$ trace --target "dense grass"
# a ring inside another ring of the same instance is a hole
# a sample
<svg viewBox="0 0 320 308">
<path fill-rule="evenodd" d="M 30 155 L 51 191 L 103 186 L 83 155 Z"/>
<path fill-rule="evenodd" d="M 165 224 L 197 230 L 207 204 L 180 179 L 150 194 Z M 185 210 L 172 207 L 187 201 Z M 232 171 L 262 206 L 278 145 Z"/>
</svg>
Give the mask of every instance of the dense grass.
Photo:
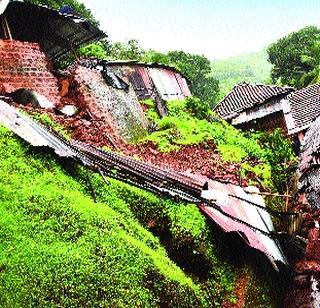
<svg viewBox="0 0 320 308">
<path fill-rule="evenodd" d="M 224 257 L 228 253 L 217 244 L 219 237 L 195 205 L 179 204 L 115 180 L 110 179 L 107 186 L 101 177 L 70 161 L 59 161 L 46 150 L 34 150 L 0 126 L 0 307 L 206 307 L 219 306 L 225 301 L 236 302 L 233 294 L 237 277 L 243 272 Z M 270 305 L 270 298 L 266 288 L 264 294 L 263 304 Z M 257 280 L 253 279 L 253 288 L 260 288 Z M 91 198 L 93 190 L 96 202 Z"/>
<path fill-rule="evenodd" d="M 179 205 L 159 198 L 151 194 L 112 180 L 107 187 L 97 175 L 91 175 L 92 184 L 95 188 L 98 202 L 94 203 L 90 195 L 84 168 L 65 162 L 68 172 L 58 164 L 50 153 L 45 154 L 35 151 L 17 139 L 5 129 L 1 127 L 0 132 L 0 307 L 26 307 L 30 306 L 51 307 L 154 307 L 158 306 L 203 307 L 211 306 L 213 301 L 218 304 L 230 296 L 235 278 L 235 273 L 230 265 L 223 263 L 215 254 L 215 246 L 210 240 L 210 231 L 204 218 L 195 206 Z M 172 251 L 188 247 L 190 262 L 202 259 L 208 264 L 208 273 L 204 282 L 196 274 L 184 271 L 171 261 L 158 238 L 146 229 L 152 226 L 160 226 L 169 235 L 173 246 Z"/>
</svg>

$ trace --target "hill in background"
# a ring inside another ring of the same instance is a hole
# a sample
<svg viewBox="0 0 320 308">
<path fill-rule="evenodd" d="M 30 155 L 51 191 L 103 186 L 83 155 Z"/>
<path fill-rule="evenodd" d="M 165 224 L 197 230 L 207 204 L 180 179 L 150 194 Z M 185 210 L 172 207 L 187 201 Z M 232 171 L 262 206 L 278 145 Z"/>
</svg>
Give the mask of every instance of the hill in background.
<svg viewBox="0 0 320 308">
<path fill-rule="evenodd" d="M 254 53 L 246 53 L 226 59 L 214 61 L 211 63 L 213 72 L 215 78 L 219 80 L 219 85 L 220 89 L 219 100 L 220 100 L 232 89 L 234 85 L 240 82 L 265 83 L 269 78 L 272 65 L 267 61 L 267 52 L 266 48 Z"/>
</svg>

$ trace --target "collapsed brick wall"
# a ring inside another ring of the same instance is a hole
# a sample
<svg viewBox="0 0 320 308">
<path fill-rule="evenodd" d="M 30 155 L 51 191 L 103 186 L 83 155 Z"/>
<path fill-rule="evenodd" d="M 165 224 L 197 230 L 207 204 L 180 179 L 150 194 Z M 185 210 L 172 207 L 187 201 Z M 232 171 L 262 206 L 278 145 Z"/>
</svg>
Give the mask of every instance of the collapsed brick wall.
<svg viewBox="0 0 320 308">
<path fill-rule="evenodd" d="M 142 137 L 147 134 L 147 127 L 148 123 L 140 104 L 135 94 L 134 90 L 130 86 L 128 92 L 114 88 L 106 83 L 99 70 L 87 68 L 80 65 L 74 67 L 71 73 L 70 84 L 75 90 L 74 92 L 76 96 L 77 106 L 80 110 L 87 110 L 91 121 L 97 121 L 105 126 L 104 130 L 109 131 L 112 135 L 116 135 L 126 141 L 132 141 Z"/>
<path fill-rule="evenodd" d="M 9 85 L 11 92 L 20 88 L 27 88 L 35 91 L 47 97 L 53 104 L 57 104 L 59 100 L 58 81 L 50 71 L 50 66 L 49 61 L 45 54 L 41 51 L 40 46 L 36 43 L 24 42 L 13 40 L 0 40 L 0 86 L 5 84 Z"/>
</svg>

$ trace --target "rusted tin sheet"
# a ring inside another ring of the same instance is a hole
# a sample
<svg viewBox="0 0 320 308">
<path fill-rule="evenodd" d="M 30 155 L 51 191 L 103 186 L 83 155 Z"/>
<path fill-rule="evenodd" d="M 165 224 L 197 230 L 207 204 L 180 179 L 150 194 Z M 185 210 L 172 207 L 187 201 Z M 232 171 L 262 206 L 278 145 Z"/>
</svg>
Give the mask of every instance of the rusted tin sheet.
<svg viewBox="0 0 320 308">
<path fill-rule="evenodd" d="M 274 230 L 270 215 L 264 210 L 265 204 L 262 196 L 245 192 L 243 188 L 230 184 L 226 184 L 215 181 L 209 181 L 209 189 L 213 189 L 213 194 L 216 194 L 217 198 L 214 202 L 220 209 L 204 204 L 200 205 L 200 209 L 211 219 L 219 225 L 225 232 L 238 232 L 244 239 L 248 245 L 264 253 L 269 259 L 276 269 L 277 267 L 275 261 L 278 261 L 286 264 L 287 262 L 278 242 L 275 239 L 271 238 L 271 234 Z M 254 205 L 260 206 L 260 208 Z"/>
</svg>

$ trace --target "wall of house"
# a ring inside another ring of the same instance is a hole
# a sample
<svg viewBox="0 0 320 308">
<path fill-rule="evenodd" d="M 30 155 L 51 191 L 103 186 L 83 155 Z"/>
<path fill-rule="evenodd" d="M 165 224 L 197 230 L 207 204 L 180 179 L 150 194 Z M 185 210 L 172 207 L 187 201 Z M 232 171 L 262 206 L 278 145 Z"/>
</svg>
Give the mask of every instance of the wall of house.
<svg viewBox="0 0 320 308">
<path fill-rule="evenodd" d="M 114 88 L 106 83 L 99 70 L 87 68 L 79 65 L 72 69 L 70 83 L 74 90 L 79 110 L 87 110 L 91 121 L 95 121 L 101 123 L 101 130 L 117 136 L 127 141 L 135 140 L 147 134 L 147 127 L 148 123 L 140 104 L 132 87 L 130 87 L 128 92 Z"/>
<path fill-rule="evenodd" d="M 241 129 L 243 130 L 256 129 L 254 130 L 269 131 L 273 130 L 276 128 L 281 128 L 283 134 L 287 135 L 289 133 L 288 132 L 284 115 L 282 111 L 278 111 L 278 112 L 273 113 L 261 118 L 250 121 L 239 125 L 235 125 L 236 127 Z"/>
<path fill-rule="evenodd" d="M 141 100 L 145 99 L 152 98 L 154 93 L 154 85 L 149 75 L 146 67 L 139 65 L 132 64 L 128 65 L 122 64 L 120 65 L 112 65 L 111 68 L 122 78 L 132 85 L 136 93 L 137 97 Z"/>
<path fill-rule="evenodd" d="M 40 46 L 36 43 L 24 42 L 13 40 L 0 40 L 0 88 L 10 88 L 10 92 L 22 88 L 27 88 L 35 91 L 47 97 L 52 103 L 57 104 L 59 101 L 58 81 L 57 80 L 50 71 L 50 64 L 48 59 L 45 54 L 41 51 Z M 3 85 L 9 85 L 9 87 L 3 87 Z"/>
</svg>

